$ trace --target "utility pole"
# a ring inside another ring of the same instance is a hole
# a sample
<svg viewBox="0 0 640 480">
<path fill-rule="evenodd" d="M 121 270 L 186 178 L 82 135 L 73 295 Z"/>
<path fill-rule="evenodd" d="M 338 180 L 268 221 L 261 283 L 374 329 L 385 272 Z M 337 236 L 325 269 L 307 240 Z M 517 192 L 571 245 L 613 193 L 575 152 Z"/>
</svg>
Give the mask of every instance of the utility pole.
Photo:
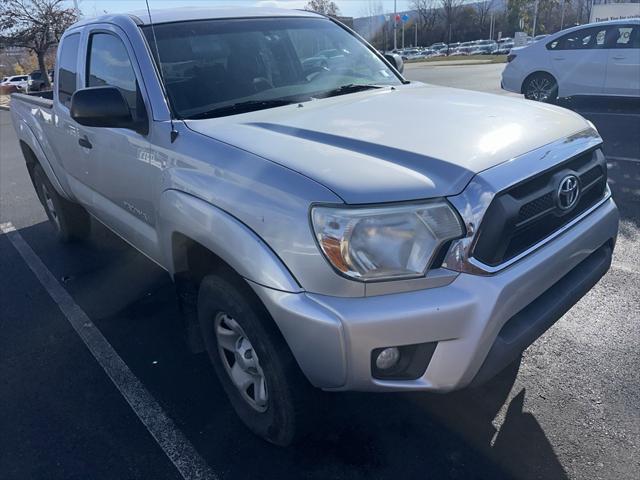
<svg viewBox="0 0 640 480">
<path fill-rule="evenodd" d="M 394 4 L 393 25 L 393 34 L 394 40 L 393 42 L 394 50 L 397 50 L 397 33 L 396 35 L 397 29 L 397 0 L 394 0 Z"/>
<path fill-rule="evenodd" d="M 562 0 L 561 9 L 561 17 L 560 30 L 562 30 L 563 29 L 565 12 L 565 0 Z"/>
<path fill-rule="evenodd" d="M 402 49 L 406 48 L 405 47 L 405 23 L 406 22 L 402 21 Z"/>
<path fill-rule="evenodd" d="M 418 21 L 416 18 L 415 29 L 415 47 L 419 46 L 418 45 Z"/>
<path fill-rule="evenodd" d="M 534 6 L 534 11 L 533 26 L 532 37 L 535 37 L 536 33 L 537 19 L 538 12 L 538 8 L 539 0 L 536 0 Z"/>
<path fill-rule="evenodd" d="M 494 30 L 494 15 L 495 14 L 491 13 L 490 20 L 490 34 L 489 39 L 492 40 L 493 40 Z"/>
</svg>

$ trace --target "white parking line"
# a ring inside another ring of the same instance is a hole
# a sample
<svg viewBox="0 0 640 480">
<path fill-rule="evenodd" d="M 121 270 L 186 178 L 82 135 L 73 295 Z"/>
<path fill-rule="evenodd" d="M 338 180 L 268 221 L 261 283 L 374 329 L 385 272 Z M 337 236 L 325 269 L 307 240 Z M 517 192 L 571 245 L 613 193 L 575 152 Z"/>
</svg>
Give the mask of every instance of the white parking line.
<svg viewBox="0 0 640 480">
<path fill-rule="evenodd" d="M 606 160 L 609 161 L 614 161 L 618 162 L 622 161 L 623 162 L 640 163 L 640 159 L 631 157 L 611 156 L 606 156 Z"/>
<path fill-rule="evenodd" d="M 158 403 L 128 367 L 82 309 L 77 305 L 69 294 L 59 283 L 11 223 L 2 223 L 0 227 L 1 232 L 6 235 L 80 337 L 96 360 L 128 403 L 132 409 L 185 480 L 214 480 L 218 478 L 184 435 L 162 409 Z"/>
<path fill-rule="evenodd" d="M 635 117 L 640 117 L 640 114 L 636 113 L 614 112 L 596 112 L 582 111 L 578 109 L 575 111 L 581 115 L 602 116 L 602 115 L 607 116 L 614 116 Z"/>
</svg>

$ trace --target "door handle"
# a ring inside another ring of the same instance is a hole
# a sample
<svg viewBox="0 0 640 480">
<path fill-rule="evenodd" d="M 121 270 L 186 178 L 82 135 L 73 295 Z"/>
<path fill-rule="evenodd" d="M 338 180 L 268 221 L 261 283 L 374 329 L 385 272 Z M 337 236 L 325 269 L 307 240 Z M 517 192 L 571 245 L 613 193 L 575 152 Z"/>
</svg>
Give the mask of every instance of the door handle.
<svg viewBox="0 0 640 480">
<path fill-rule="evenodd" d="M 611 57 L 616 60 L 621 60 L 627 58 L 624 56 L 619 55 Z"/>
<path fill-rule="evenodd" d="M 78 140 L 79 145 L 85 148 L 90 149 L 92 148 L 92 145 L 86 136 L 84 136 Z"/>
<path fill-rule="evenodd" d="M 554 60 L 561 61 L 565 60 L 565 58 L 563 57 L 554 57 Z"/>
</svg>

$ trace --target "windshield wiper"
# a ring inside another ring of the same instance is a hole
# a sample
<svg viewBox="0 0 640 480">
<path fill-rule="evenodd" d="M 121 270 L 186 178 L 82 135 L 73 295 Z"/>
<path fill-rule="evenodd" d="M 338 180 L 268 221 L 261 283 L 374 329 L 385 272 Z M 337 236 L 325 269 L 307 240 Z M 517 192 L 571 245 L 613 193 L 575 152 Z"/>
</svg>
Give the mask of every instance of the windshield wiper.
<svg viewBox="0 0 640 480">
<path fill-rule="evenodd" d="M 320 93 L 322 94 L 315 95 L 316 98 L 324 98 L 341 95 L 367 90 L 374 89 L 378 89 L 383 87 L 379 85 L 367 84 L 356 84 L 353 83 L 345 85 Z"/>
<path fill-rule="evenodd" d="M 287 105 L 294 103 L 299 103 L 300 99 L 273 99 L 271 100 L 250 100 L 220 107 L 210 110 L 198 113 L 185 117 L 185 119 L 202 119 L 220 117 L 228 115 L 243 113 Z"/>
</svg>

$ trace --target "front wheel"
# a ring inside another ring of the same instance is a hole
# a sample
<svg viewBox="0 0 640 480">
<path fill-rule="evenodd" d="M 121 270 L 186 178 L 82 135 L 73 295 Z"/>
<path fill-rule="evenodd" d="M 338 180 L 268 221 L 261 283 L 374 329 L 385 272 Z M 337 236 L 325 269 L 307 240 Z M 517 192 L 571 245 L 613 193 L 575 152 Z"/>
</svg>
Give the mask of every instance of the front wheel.
<svg viewBox="0 0 640 480">
<path fill-rule="evenodd" d="M 257 435 L 276 445 L 285 446 L 300 438 L 308 431 L 317 393 L 305 378 L 271 317 L 244 280 L 232 272 L 219 273 L 206 276 L 201 283 L 198 296 L 198 316 L 207 352 L 219 379 L 234 409 L 245 425 Z"/>
<path fill-rule="evenodd" d="M 525 99 L 548 103 L 553 103 L 557 101 L 558 97 L 558 87 L 557 82 L 554 77 L 549 74 L 540 72 L 541 73 L 536 73 L 527 78 L 523 87 L 523 91 Z"/>
</svg>

